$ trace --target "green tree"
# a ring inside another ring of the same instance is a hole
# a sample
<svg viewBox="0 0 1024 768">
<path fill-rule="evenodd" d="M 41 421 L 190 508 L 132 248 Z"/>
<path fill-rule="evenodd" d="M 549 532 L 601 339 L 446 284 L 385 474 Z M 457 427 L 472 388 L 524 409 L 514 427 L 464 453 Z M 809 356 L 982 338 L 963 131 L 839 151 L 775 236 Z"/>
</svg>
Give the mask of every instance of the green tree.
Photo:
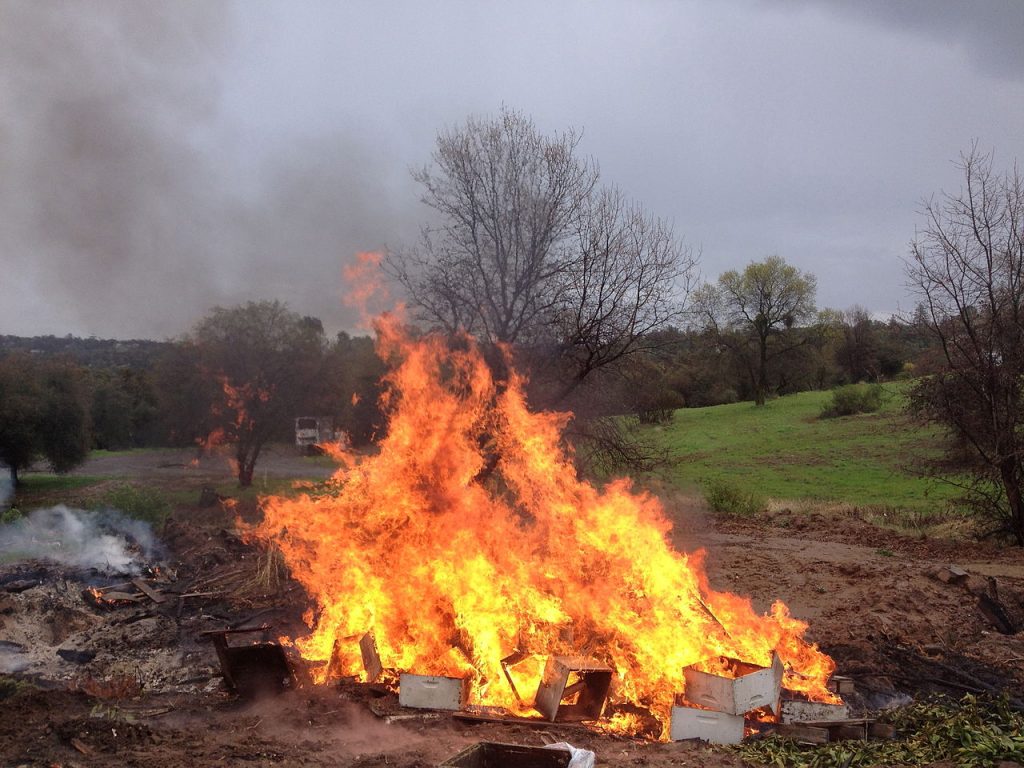
<svg viewBox="0 0 1024 768">
<path fill-rule="evenodd" d="M 997 521 L 997 529 L 1008 534 L 1024 547 L 1024 182 L 1016 169 L 1001 175 L 993 169 L 992 155 L 979 152 L 976 146 L 960 160 L 965 184 L 958 194 L 945 194 L 924 204 L 924 223 L 913 243 L 907 272 L 921 301 L 919 319 L 937 343 L 938 351 L 932 375 L 921 378 L 913 392 L 910 405 L 918 415 L 945 428 L 950 438 L 947 457 L 955 474 L 969 473 L 968 499 L 979 511 Z"/>
<path fill-rule="evenodd" d="M 82 463 L 87 456 L 90 440 L 85 374 L 80 368 L 64 361 L 37 361 L 27 355 L 12 354 L 0 359 L 0 459 L 9 469 L 13 483 L 19 485 L 19 473 L 42 456 L 56 473 L 65 473 Z"/>
<path fill-rule="evenodd" d="M 154 444 L 157 437 L 157 404 L 151 371 L 123 367 L 114 369 L 107 368 L 91 371 L 91 403 L 90 407 L 93 448 L 115 450 Z"/>
<path fill-rule="evenodd" d="M 322 375 L 325 344 L 322 324 L 315 318 L 301 316 L 279 301 L 260 301 L 230 308 L 215 307 L 180 343 L 177 350 L 160 367 L 161 390 L 176 441 L 189 440 L 212 440 L 232 445 L 240 486 L 250 486 L 258 457 L 269 439 L 290 434 L 293 419 L 314 403 Z"/>
<path fill-rule="evenodd" d="M 722 274 L 715 285 L 705 284 L 695 293 L 694 304 L 703 325 L 742 363 L 750 379 L 756 405 L 765 404 L 769 386 L 769 374 L 772 364 L 808 342 L 812 336 L 800 332 L 801 325 L 811 320 L 815 314 L 816 278 L 789 265 L 779 256 L 774 255 L 761 262 L 752 262 L 741 272 L 731 270 Z"/>
<path fill-rule="evenodd" d="M 365 446 L 380 437 L 385 421 L 378 404 L 381 388 L 381 381 L 386 372 L 386 366 L 376 352 L 373 340 L 365 336 L 350 336 L 342 331 L 331 345 L 326 356 L 320 412 L 334 416 L 335 425 L 346 433 L 354 446 Z"/>
</svg>

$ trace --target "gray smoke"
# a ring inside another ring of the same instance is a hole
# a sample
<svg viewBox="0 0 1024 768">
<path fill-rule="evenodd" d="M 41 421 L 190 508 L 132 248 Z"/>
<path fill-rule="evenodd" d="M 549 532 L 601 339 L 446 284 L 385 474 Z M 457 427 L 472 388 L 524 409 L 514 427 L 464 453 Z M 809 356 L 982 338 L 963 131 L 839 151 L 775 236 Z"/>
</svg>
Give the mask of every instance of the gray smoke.
<svg viewBox="0 0 1024 768">
<path fill-rule="evenodd" d="M 33 297 L 28 304 L 0 306 L 0 329 L 7 334 L 68 333 L 126 338 L 164 338 L 184 332 L 213 306 L 280 298 L 302 313 L 319 316 L 330 331 L 352 325 L 340 301 L 342 264 L 357 251 L 381 248 L 395 229 L 394 195 L 381 182 L 394 162 L 348 125 L 332 125 L 272 138 L 252 129 L 252 105 L 236 105 L 228 70 L 245 29 L 245 10 L 224 0 L 95 0 L 86 3 L 4 0 L 0 5 L 0 144 L 0 255 L 12 268 L 3 269 L 7 297 Z"/>
<path fill-rule="evenodd" d="M 144 565 L 154 554 L 155 539 L 148 523 L 128 518 L 113 510 L 98 512 L 79 510 L 59 505 L 52 508 L 37 510 L 25 517 L 0 527 L 0 563 L 33 560 L 47 560 L 78 568 L 94 569 L 108 573 L 139 573 Z"/>
</svg>

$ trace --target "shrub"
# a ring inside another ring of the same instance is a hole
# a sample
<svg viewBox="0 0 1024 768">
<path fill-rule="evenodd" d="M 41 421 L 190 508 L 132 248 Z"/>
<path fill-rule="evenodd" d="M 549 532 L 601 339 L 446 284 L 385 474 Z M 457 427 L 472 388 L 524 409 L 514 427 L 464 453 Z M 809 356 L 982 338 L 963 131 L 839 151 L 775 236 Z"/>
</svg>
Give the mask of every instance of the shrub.
<svg viewBox="0 0 1024 768">
<path fill-rule="evenodd" d="M 18 520 L 23 516 L 20 510 L 16 507 L 12 507 L 5 510 L 0 510 L 0 525 L 4 525 L 12 523 Z"/>
<path fill-rule="evenodd" d="M 876 412 L 881 407 L 884 397 L 884 391 L 880 384 L 853 384 L 834 388 L 831 400 L 821 411 L 821 418 L 832 418 L 864 413 Z"/>
<path fill-rule="evenodd" d="M 704 494 L 705 499 L 712 510 L 717 513 L 751 517 L 765 511 L 767 507 L 767 498 L 753 492 L 744 492 L 733 486 L 720 481 L 706 483 Z"/>
</svg>

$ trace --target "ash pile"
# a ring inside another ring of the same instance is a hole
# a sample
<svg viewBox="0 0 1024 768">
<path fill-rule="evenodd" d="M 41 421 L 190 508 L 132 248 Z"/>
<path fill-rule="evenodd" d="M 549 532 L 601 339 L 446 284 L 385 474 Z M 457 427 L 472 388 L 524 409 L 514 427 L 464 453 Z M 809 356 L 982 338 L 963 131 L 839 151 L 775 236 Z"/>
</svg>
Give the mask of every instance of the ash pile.
<svg viewBox="0 0 1024 768">
<path fill-rule="evenodd" d="M 15 676 L 41 688 L 80 691 L 101 699 L 125 699 L 144 693 L 197 694 L 223 690 L 224 684 L 211 637 L 204 633 L 211 628 L 240 625 L 250 620 L 239 613 L 260 603 L 247 598 L 243 581 L 254 569 L 236 566 L 239 559 L 256 559 L 250 548 L 229 531 L 196 537 L 193 530 L 184 534 L 198 539 L 187 564 L 164 562 L 164 551 L 148 525 L 113 512 L 91 512 L 59 506 L 38 511 L 0 528 L 0 674 Z"/>
</svg>

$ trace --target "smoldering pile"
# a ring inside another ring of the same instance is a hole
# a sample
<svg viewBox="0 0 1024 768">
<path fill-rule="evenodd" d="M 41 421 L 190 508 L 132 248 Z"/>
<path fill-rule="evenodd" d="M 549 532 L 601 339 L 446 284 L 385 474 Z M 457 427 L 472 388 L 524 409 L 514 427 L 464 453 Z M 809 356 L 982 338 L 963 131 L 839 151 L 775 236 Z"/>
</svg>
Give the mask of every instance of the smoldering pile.
<svg viewBox="0 0 1024 768">
<path fill-rule="evenodd" d="M 109 574 L 118 573 L 137 574 L 156 556 L 156 541 L 150 526 L 144 522 L 128 518 L 115 510 L 87 511 L 58 505 L 54 507 L 35 510 L 26 516 L 0 527 L 0 563 L 33 560 L 51 561 L 75 568 L 90 569 Z"/>
</svg>

